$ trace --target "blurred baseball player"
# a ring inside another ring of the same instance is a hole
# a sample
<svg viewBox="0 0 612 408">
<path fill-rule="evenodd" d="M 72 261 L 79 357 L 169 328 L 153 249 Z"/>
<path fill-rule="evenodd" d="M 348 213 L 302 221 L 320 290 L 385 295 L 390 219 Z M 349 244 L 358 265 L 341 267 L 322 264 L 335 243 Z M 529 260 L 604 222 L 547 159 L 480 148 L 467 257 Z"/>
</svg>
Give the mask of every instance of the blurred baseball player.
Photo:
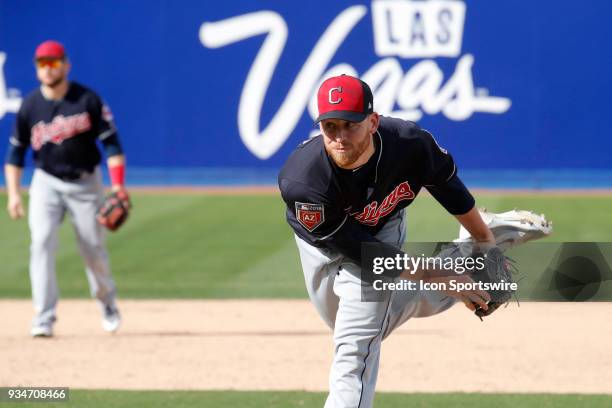
<svg viewBox="0 0 612 408">
<path fill-rule="evenodd" d="M 382 340 L 409 318 L 430 316 L 448 309 L 457 301 L 462 301 L 471 310 L 478 308 L 485 314 L 491 305 L 489 293 L 478 289 L 461 291 L 396 291 L 384 293 L 378 302 L 362 302 L 362 294 L 373 291 L 372 285 L 361 279 L 361 246 L 363 242 L 384 243 L 397 252 L 405 240 L 404 208 L 410 204 L 424 186 L 447 211 L 455 217 L 481 247 L 495 248 L 497 235 L 502 233 L 519 243 L 545 235 L 546 222 L 543 218 L 527 212 L 513 212 L 512 216 L 530 218 L 513 224 L 489 213 L 487 223 L 497 227 L 491 231 L 475 206 L 475 200 L 458 176 L 456 166 L 450 154 L 439 146 L 431 134 L 412 122 L 380 116 L 374 111 L 372 92 L 367 84 L 354 77 L 343 75 L 325 80 L 318 90 L 318 118 L 321 134 L 301 144 L 288 159 L 279 175 L 279 186 L 287 208 L 287 220 L 294 231 L 309 296 L 322 318 L 334 331 L 335 352 L 329 380 L 330 391 L 326 403 L 326 408 L 372 407 Z M 469 276 L 433 277 L 418 274 L 406 279 L 420 278 L 446 282 L 450 279 L 468 283 L 473 282 Z"/>
<path fill-rule="evenodd" d="M 55 257 L 58 244 L 58 229 L 67 213 L 74 226 L 81 254 L 86 264 L 86 271 L 91 293 L 98 301 L 102 311 L 102 325 L 106 331 L 115 332 L 120 324 L 120 316 L 116 303 L 116 288 L 110 272 L 103 228 L 96 220 L 96 212 L 102 203 L 104 188 L 99 167 L 101 156 L 96 143 L 100 141 L 104 147 L 113 190 L 124 192 L 125 160 L 110 110 L 94 92 L 75 82 L 67 81 L 71 66 L 62 43 L 47 40 L 37 47 L 34 57 L 37 77 L 41 85 L 26 98 L 17 114 L 15 129 L 11 137 L 6 159 L 5 172 L 8 196 L 7 210 L 11 218 L 18 219 L 25 215 L 20 192 L 20 182 L 27 148 L 31 146 L 36 167 L 29 191 L 29 224 L 31 235 L 30 272 L 32 295 L 35 312 L 31 333 L 35 337 L 49 337 L 53 335 L 53 325 L 56 320 L 56 308 L 58 293 L 55 266 Z"/>
</svg>

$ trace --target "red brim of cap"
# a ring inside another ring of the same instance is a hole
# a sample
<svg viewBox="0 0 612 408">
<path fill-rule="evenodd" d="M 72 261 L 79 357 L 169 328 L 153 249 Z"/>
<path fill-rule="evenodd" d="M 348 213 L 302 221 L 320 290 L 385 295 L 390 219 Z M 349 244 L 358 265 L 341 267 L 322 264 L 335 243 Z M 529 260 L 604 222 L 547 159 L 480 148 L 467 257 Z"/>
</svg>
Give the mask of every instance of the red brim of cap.
<svg viewBox="0 0 612 408">
<path fill-rule="evenodd" d="M 35 59 L 42 59 L 46 58 L 53 59 L 60 59 L 64 58 L 64 54 L 63 53 L 51 52 L 47 52 L 43 53 L 39 53 L 35 55 Z"/>
<path fill-rule="evenodd" d="M 43 54 L 39 55 L 37 55 L 36 54 L 35 59 L 63 59 L 64 57 L 64 55 L 60 54 Z"/>
<path fill-rule="evenodd" d="M 351 122 L 359 122 L 364 121 L 368 114 L 366 113 L 350 111 L 331 111 L 325 113 L 321 115 L 315 120 L 315 125 L 325 119 L 339 119 Z"/>
</svg>

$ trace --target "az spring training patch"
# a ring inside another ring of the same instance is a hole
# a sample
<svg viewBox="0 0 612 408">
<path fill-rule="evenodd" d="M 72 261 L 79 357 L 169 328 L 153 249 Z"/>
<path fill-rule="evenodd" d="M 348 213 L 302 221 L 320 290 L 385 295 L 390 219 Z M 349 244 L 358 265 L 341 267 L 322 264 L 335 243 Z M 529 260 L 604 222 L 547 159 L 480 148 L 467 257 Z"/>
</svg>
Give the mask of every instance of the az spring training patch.
<svg viewBox="0 0 612 408">
<path fill-rule="evenodd" d="M 320 225 L 324 222 L 324 209 L 322 204 L 316 204 L 295 202 L 296 217 L 300 224 L 306 228 L 310 232 L 311 232 Z"/>
</svg>

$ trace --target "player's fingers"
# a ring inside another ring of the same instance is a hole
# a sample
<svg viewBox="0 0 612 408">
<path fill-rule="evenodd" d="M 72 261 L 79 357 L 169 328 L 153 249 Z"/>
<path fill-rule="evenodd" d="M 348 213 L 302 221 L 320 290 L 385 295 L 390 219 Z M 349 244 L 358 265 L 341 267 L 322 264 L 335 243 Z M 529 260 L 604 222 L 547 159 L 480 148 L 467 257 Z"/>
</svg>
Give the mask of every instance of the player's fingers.
<svg viewBox="0 0 612 408">
<path fill-rule="evenodd" d="M 463 299 L 463 302 L 466 307 L 472 312 L 476 310 L 476 307 L 474 303 L 466 299 Z"/>
<path fill-rule="evenodd" d="M 491 297 L 489 293 L 483 290 L 478 289 L 473 292 L 477 293 L 475 294 L 485 300 L 487 303 L 491 301 Z"/>
<path fill-rule="evenodd" d="M 23 217 L 24 216 L 24 212 L 22 207 L 18 205 L 17 206 L 13 206 L 10 210 L 10 215 L 12 219 L 18 219 Z"/>
<path fill-rule="evenodd" d="M 19 204 L 17 207 L 17 218 L 21 218 L 25 216 L 25 212 L 22 204 Z"/>
<path fill-rule="evenodd" d="M 465 296 L 470 299 L 478 298 L 488 303 L 491 299 L 490 294 L 486 291 L 479 289 L 473 289 L 471 290 L 463 292 Z"/>
<path fill-rule="evenodd" d="M 466 293 L 466 296 L 470 302 L 474 303 L 484 310 L 488 310 L 488 301 L 478 293 L 480 291 L 472 291 Z"/>
<path fill-rule="evenodd" d="M 22 217 L 24 214 L 22 203 L 20 199 L 17 199 L 9 197 L 7 204 L 7 210 L 9 215 L 12 219 L 16 219 Z"/>
</svg>

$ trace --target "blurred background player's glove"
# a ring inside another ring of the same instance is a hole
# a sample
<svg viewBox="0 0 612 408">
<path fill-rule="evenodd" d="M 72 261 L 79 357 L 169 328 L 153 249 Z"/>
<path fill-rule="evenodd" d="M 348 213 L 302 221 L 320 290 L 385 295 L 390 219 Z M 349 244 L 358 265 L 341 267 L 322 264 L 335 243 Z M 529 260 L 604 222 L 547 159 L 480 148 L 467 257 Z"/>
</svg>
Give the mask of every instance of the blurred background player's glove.
<svg viewBox="0 0 612 408">
<path fill-rule="evenodd" d="M 99 223 L 111 231 L 115 231 L 124 224 L 128 216 L 131 205 L 128 194 L 124 189 L 110 193 L 105 199 L 98 211 L 96 217 Z"/>
</svg>

